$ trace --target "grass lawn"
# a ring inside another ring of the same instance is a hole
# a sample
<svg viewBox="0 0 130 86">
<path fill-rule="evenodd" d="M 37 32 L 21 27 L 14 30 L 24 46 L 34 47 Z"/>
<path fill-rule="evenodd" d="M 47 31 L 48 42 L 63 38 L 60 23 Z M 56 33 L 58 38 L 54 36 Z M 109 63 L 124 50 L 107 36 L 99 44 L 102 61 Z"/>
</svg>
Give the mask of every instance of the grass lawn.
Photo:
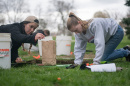
<svg viewBox="0 0 130 86">
<path fill-rule="evenodd" d="M 52 67 L 41 66 L 35 65 L 37 64 L 23 66 L 21 67 L 13 67 L 10 69 L 0 69 L 0 86 L 130 86 L 130 62 L 126 62 L 124 57 L 123 59 L 118 59 L 111 62 L 111 63 L 115 63 L 117 67 L 121 67 L 124 69 L 121 71 L 113 72 L 107 73 L 109 72 L 92 72 L 89 70 L 81 70 L 80 71 L 79 66 L 77 68 L 73 69 L 67 69 L 64 67 L 50 66 Z M 19 54 L 23 59 L 28 60 L 33 59 L 32 55 L 38 55 L 38 52 L 31 53 L 29 56 L 27 52 L 23 52 L 21 48 L 19 50 Z M 123 47 L 126 45 L 130 45 L 130 40 L 128 40 L 126 36 L 125 36 L 123 40 L 117 48 L 118 49 Z M 89 43 L 88 42 L 87 48 L 85 49 L 94 51 L 93 54 L 95 53 L 94 45 Z M 71 51 L 73 51 L 74 42 L 72 42 Z M 62 78 L 60 79 L 62 80 L 57 80 L 58 77 Z M 89 62 L 92 63 L 92 59 L 90 59 Z"/>
</svg>

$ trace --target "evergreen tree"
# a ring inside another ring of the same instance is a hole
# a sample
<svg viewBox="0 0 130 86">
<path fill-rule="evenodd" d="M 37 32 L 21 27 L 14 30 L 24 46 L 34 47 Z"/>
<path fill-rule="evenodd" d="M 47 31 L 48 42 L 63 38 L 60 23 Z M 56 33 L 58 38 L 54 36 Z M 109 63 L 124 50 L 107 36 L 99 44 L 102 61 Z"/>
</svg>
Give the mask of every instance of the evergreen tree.
<svg viewBox="0 0 130 86">
<path fill-rule="evenodd" d="M 125 6 L 126 4 L 126 6 L 130 6 L 130 0 L 126 0 Z"/>
<path fill-rule="evenodd" d="M 128 39 L 130 39 L 130 12 L 127 14 L 127 18 L 123 18 L 122 22 L 124 23 L 125 25 L 128 25 L 125 28 L 126 29 L 126 35 L 128 36 Z M 130 0 L 126 0 L 126 2 L 125 5 L 130 7 Z M 129 10 L 130 11 L 130 10 Z"/>
</svg>

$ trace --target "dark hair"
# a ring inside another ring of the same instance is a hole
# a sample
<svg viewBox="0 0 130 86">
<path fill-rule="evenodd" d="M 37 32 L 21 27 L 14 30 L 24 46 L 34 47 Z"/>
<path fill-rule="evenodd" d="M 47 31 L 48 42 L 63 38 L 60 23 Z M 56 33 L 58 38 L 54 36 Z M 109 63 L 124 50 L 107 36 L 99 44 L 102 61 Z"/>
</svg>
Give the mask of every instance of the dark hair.
<svg viewBox="0 0 130 86">
<path fill-rule="evenodd" d="M 49 30 L 37 30 L 37 31 L 35 31 L 33 34 L 42 33 L 43 35 L 48 36 L 50 35 L 50 31 Z M 45 34 L 45 33 L 47 33 Z M 47 34 L 47 35 L 46 34 Z"/>
<path fill-rule="evenodd" d="M 25 27 L 24 23 L 25 24 L 27 24 L 31 22 L 25 21 L 22 22 L 20 22 L 21 27 L 24 29 Z"/>
<path fill-rule="evenodd" d="M 27 24 L 32 22 L 27 21 L 24 21 L 20 23 L 24 24 L 22 25 Z"/>
<path fill-rule="evenodd" d="M 20 23 L 24 25 L 25 24 L 32 23 L 28 21 L 23 21 Z M 35 22 L 39 25 L 38 26 L 40 25 L 37 23 L 38 21 L 39 23 L 38 19 L 37 22 L 35 20 Z"/>
<path fill-rule="evenodd" d="M 48 30 L 43 30 L 46 31 L 47 35 L 49 36 L 50 35 L 50 31 Z"/>
</svg>

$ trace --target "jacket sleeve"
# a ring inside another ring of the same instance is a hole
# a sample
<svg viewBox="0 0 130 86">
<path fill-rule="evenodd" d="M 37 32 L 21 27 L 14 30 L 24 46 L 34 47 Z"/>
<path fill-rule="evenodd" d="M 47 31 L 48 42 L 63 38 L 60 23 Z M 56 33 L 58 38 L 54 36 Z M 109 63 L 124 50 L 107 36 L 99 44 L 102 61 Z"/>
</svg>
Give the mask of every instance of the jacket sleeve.
<svg viewBox="0 0 130 86">
<path fill-rule="evenodd" d="M 15 62 L 16 58 L 19 57 L 18 54 L 18 50 L 14 48 L 12 48 L 11 51 L 11 62 Z"/>
<path fill-rule="evenodd" d="M 96 47 L 95 48 L 96 52 L 95 57 L 93 60 L 93 61 L 95 64 L 99 64 L 100 61 L 103 55 L 105 46 L 104 32 L 104 30 L 100 22 L 96 22 L 96 25 L 94 27 L 92 32 L 95 33 L 94 38 L 94 43 Z"/>
<path fill-rule="evenodd" d="M 18 29 L 15 25 L 14 28 L 13 26 L 10 32 L 11 32 L 11 38 L 15 41 L 19 43 L 30 43 L 34 44 L 38 41 L 35 41 L 35 35 L 29 35 L 23 34 L 19 31 L 19 27 Z"/>
<path fill-rule="evenodd" d="M 80 34 L 76 34 L 75 37 L 75 41 L 74 52 L 75 58 L 74 63 L 77 64 L 82 64 L 83 58 L 86 51 L 86 49 L 87 41 L 85 41 L 78 35 Z"/>
</svg>

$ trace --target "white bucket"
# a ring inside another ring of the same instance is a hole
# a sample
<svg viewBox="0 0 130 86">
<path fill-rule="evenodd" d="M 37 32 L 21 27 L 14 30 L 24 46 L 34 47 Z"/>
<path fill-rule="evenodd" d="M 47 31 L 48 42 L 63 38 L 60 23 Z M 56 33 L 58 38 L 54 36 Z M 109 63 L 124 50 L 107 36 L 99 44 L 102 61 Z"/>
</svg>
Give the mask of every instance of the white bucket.
<svg viewBox="0 0 130 86">
<path fill-rule="evenodd" d="M 56 36 L 56 55 L 70 55 L 71 43 L 72 37 L 70 36 Z"/>
<path fill-rule="evenodd" d="M 29 47 L 30 49 L 30 44 L 28 43 L 24 43 L 24 48 L 25 50 L 29 50 Z M 39 50 L 37 46 L 32 45 L 31 49 L 30 50 L 31 51 L 38 51 Z"/>
<path fill-rule="evenodd" d="M 38 43 L 39 53 L 41 57 L 42 55 L 42 41 L 46 41 L 53 40 L 52 37 L 53 36 L 48 36 L 43 39 L 39 40 L 38 39 Z"/>
<path fill-rule="evenodd" d="M 0 33 L 0 68 L 7 69 L 11 68 L 11 50 L 10 45 L 11 39 L 10 35 L 11 37 L 10 33 Z"/>
</svg>

